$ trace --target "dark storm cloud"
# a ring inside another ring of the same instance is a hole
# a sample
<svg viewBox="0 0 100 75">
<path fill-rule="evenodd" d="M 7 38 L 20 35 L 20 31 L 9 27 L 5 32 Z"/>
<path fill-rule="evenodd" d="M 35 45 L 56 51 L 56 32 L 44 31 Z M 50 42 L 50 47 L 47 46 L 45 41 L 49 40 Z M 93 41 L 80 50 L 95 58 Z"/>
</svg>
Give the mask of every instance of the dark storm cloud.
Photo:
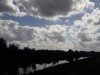
<svg viewBox="0 0 100 75">
<path fill-rule="evenodd" d="M 59 14 L 63 14 L 64 15 L 71 10 L 72 0 L 35 0 L 36 4 L 36 6 L 38 9 L 41 15 L 50 17 L 51 16 L 58 15 Z"/>
<path fill-rule="evenodd" d="M 16 16 L 24 16 L 26 15 L 35 17 L 40 18 L 44 18 L 46 19 L 53 18 L 55 19 L 59 17 L 66 16 L 76 13 L 74 11 L 80 12 L 81 9 L 85 8 L 86 3 L 88 6 L 89 0 L 85 1 L 81 0 L 1 0 L 0 3 L 0 13 L 5 13 L 3 12 L 14 14 Z"/>
<path fill-rule="evenodd" d="M 71 0 L 26 0 L 28 1 L 22 0 L 16 0 L 19 2 L 17 3 L 22 3 L 22 4 L 28 13 L 34 15 L 38 15 L 46 17 L 53 17 L 57 15 L 66 15 L 70 10 L 71 12 L 72 4 L 73 6 L 73 1 Z"/>
</svg>

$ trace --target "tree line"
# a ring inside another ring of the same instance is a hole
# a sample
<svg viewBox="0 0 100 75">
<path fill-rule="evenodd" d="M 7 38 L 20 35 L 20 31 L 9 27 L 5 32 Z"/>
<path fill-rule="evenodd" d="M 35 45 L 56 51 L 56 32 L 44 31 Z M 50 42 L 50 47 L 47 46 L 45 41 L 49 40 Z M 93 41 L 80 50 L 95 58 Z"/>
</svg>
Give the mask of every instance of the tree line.
<svg viewBox="0 0 100 75">
<path fill-rule="evenodd" d="M 51 63 L 55 64 L 56 63 L 61 60 L 63 61 L 64 60 L 69 61 L 67 62 L 71 63 L 75 61 L 78 61 L 79 58 L 84 57 L 90 57 L 99 55 L 100 53 L 98 52 L 90 51 L 92 52 L 82 51 L 74 51 L 71 49 L 67 50 L 69 51 L 55 50 L 47 50 L 43 49 L 39 50 L 35 50 L 33 47 L 33 49 L 26 47 L 22 49 L 21 49 L 17 46 L 15 44 L 11 44 L 8 46 L 7 47 L 7 43 L 5 39 L 1 38 L 0 41 L 0 75 L 5 75 L 6 72 L 6 75 L 16 75 L 18 71 L 18 67 L 27 68 L 28 66 L 32 66 L 34 70 L 35 68 L 36 70 L 36 64 Z"/>
</svg>

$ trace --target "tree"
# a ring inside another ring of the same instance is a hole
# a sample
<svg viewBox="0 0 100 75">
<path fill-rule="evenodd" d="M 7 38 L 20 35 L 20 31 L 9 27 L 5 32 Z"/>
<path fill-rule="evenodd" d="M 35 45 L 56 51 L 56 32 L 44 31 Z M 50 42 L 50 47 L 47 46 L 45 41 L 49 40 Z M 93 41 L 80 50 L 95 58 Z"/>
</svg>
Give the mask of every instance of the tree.
<svg viewBox="0 0 100 75">
<path fill-rule="evenodd" d="M 5 50 L 7 47 L 6 39 L 5 41 L 2 37 L 0 40 L 0 50 Z"/>
<path fill-rule="evenodd" d="M 69 61 L 69 63 L 73 62 L 74 60 L 74 53 L 72 49 L 68 49 L 70 50 L 67 52 L 67 61 Z"/>
</svg>

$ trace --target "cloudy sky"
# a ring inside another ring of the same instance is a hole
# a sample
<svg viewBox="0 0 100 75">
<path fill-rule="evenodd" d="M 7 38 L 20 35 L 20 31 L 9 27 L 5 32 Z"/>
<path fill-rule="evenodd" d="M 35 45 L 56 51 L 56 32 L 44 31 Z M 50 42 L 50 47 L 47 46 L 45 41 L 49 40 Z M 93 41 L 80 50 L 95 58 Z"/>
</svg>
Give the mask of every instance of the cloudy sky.
<svg viewBox="0 0 100 75">
<path fill-rule="evenodd" d="M 63 50 L 67 50 L 70 48 L 74 50 L 83 50 L 92 51 L 90 50 L 99 51 L 100 49 L 100 0 L 0 0 L 0 37 L 4 38 L 6 39 L 8 43 L 11 43 L 20 44 L 18 45 L 22 48 L 27 46 L 31 48 L 42 49 L 49 49 L 56 50 L 54 49 Z"/>
</svg>

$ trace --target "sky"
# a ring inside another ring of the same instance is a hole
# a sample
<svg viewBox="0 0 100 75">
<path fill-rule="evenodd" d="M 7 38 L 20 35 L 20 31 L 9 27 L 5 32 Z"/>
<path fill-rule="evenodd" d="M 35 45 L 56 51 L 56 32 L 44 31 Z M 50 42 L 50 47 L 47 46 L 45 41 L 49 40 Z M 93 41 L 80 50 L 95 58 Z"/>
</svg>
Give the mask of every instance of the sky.
<svg viewBox="0 0 100 75">
<path fill-rule="evenodd" d="M 100 49 L 100 0 L 0 0 L 0 38 L 3 38 L 7 40 L 7 43 L 13 43 L 19 45 L 20 48 L 27 47 L 39 49 L 59 50 L 65 50 L 67 51 L 68 49 L 90 51 L 99 51 Z"/>
</svg>

